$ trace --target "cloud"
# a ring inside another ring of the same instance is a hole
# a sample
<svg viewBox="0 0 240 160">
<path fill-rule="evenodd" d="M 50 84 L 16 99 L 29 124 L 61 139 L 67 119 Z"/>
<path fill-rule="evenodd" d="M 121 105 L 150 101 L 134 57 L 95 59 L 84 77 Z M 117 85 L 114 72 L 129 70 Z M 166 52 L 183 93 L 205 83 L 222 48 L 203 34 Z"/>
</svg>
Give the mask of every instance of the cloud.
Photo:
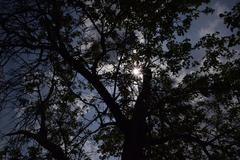
<svg viewBox="0 0 240 160">
<path fill-rule="evenodd" d="M 98 69 L 98 73 L 100 74 L 109 73 L 107 72 L 112 72 L 114 70 L 114 66 L 111 64 L 107 64 L 103 65 L 100 69 L 99 71 Z"/>
<path fill-rule="evenodd" d="M 218 15 L 221 13 L 223 13 L 228 10 L 230 9 L 226 6 L 218 2 L 216 2 L 213 7 L 215 10 L 215 14 Z"/>
<path fill-rule="evenodd" d="M 217 2 L 212 6 L 215 10 L 215 12 L 213 16 L 210 20 L 206 21 L 206 24 L 201 28 L 199 32 L 199 36 L 201 37 L 207 34 L 211 34 L 217 31 L 217 28 L 222 25 L 222 19 L 220 19 L 219 15 L 220 13 L 224 13 L 225 11 L 229 10 L 229 8 L 221 3 Z"/>
<path fill-rule="evenodd" d="M 208 25 L 200 29 L 199 34 L 200 37 L 205 36 L 203 35 L 210 34 L 216 32 L 216 29 L 219 24 L 220 26 L 221 20 L 220 19 L 216 19 L 213 21 L 208 23 Z"/>
<path fill-rule="evenodd" d="M 93 160 L 99 160 L 99 158 L 101 155 L 101 154 L 97 152 L 98 148 L 98 146 L 93 144 L 92 142 L 87 140 L 86 143 L 85 142 L 83 149 L 84 147 L 84 150 L 89 157 L 90 158 Z"/>
</svg>

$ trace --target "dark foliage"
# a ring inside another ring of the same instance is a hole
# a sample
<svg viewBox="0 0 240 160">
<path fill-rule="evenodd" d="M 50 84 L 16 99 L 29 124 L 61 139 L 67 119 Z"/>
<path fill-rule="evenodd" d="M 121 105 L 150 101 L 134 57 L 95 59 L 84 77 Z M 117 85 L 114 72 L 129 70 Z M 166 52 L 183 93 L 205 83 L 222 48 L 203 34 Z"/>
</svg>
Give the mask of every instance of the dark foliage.
<svg viewBox="0 0 240 160">
<path fill-rule="evenodd" d="M 208 34 L 195 43 L 189 39 L 182 38 L 188 32 L 192 21 L 198 18 L 200 14 L 208 14 L 214 11 L 207 6 L 209 0 L 99 0 L 2 0 L 0 12 L 0 64 L 3 74 L 0 84 L 0 101 L 2 114 L 7 113 L 5 119 L 7 127 L 1 129 L 2 138 L 5 146 L 1 146 L 0 157 L 14 160 L 18 159 L 29 160 L 56 159 L 60 160 L 81 159 L 120 157 L 124 160 L 143 159 L 227 159 L 236 160 L 240 158 L 240 59 L 239 53 L 240 33 L 239 27 L 240 3 L 236 4 L 232 10 L 221 14 L 226 26 L 230 29 L 231 35 L 223 36 L 219 33 Z M 132 74 L 135 67 L 140 72 L 136 75 Z M 96 149 L 94 153 L 89 153 L 91 147 Z"/>
</svg>

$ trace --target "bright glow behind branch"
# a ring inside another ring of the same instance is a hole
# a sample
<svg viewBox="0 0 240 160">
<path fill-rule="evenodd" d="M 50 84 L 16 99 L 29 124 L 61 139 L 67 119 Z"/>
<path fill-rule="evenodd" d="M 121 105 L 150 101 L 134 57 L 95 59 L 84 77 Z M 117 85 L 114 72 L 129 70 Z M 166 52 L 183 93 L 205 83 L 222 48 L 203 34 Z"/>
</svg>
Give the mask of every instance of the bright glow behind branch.
<svg viewBox="0 0 240 160">
<path fill-rule="evenodd" d="M 138 77 L 142 76 L 141 75 L 141 69 L 136 67 L 134 69 L 133 67 L 132 74 Z"/>
</svg>

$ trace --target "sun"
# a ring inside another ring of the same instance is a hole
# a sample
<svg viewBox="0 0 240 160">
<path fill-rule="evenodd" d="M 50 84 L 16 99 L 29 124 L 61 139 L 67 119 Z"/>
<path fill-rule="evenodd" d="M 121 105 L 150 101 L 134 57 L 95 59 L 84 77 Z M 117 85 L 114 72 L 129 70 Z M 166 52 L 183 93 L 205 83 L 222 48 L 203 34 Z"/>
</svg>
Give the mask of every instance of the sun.
<svg viewBox="0 0 240 160">
<path fill-rule="evenodd" d="M 139 76 L 141 76 L 141 69 L 137 67 L 134 67 L 132 71 L 132 74 L 138 77 Z"/>
</svg>

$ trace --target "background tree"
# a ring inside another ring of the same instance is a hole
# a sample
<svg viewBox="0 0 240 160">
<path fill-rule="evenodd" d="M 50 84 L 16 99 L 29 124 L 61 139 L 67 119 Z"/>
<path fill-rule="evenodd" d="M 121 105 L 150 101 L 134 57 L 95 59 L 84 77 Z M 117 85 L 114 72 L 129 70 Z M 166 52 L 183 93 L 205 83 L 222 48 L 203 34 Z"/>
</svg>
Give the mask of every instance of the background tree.
<svg viewBox="0 0 240 160">
<path fill-rule="evenodd" d="M 240 128 L 238 123 L 240 119 L 239 109 L 240 64 L 238 47 L 239 43 L 239 2 L 230 12 L 221 14 L 226 24 L 232 31 L 231 35 L 222 37 L 219 33 L 209 34 L 203 37 L 196 43 L 183 38 L 191 25 L 192 20 L 196 19 L 200 13 L 211 13 L 213 9 L 201 5 L 207 1 L 167 0 L 151 1 L 129 0 L 93 1 L 83 0 L 18 0 L 7 1 L 1 0 L 1 22 L 0 29 L 1 37 L 0 64 L 4 70 L 4 79 L 1 84 L 1 110 L 9 110 L 13 118 L 4 133 L 4 139 L 8 142 L 1 154 L 9 159 L 57 159 L 61 160 L 76 159 L 88 159 L 85 143 L 95 141 L 99 148 L 99 158 L 106 159 L 112 156 L 120 157 L 124 160 L 140 159 L 240 159 L 239 150 Z M 195 53 L 202 57 L 202 61 L 197 61 Z"/>
</svg>

